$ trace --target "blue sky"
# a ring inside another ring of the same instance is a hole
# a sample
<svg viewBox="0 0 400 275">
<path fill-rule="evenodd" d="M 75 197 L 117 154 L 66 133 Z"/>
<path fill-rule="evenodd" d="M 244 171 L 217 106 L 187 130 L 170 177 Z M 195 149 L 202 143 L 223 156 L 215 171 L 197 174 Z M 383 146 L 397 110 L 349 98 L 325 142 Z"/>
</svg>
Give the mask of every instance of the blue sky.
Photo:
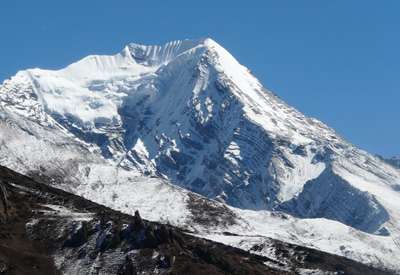
<svg viewBox="0 0 400 275">
<path fill-rule="evenodd" d="M 400 74 L 400 0 L 371 1 L 345 0 L 327 1 L 321 0 L 237 1 L 217 0 L 187 1 L 79 0 L 60 1 L 48 0 L 5 0 L 0 2 L 0 80 L 7 78 L 19 70 L 32 67 L 51 68 L 60 68 L 89 54 L 109 54 L 119 52 L 127 42 L 137 42 L 155 44 L 177 39 L 211 37 L 228 49 L 240 62 L 250 68 L 266 87 L 272 90 L 287 102 L 308 115 L 318 118 L 334 128 L 351 142 L 371 152 L 386 155 L 400 155 Z"/>
</svg>

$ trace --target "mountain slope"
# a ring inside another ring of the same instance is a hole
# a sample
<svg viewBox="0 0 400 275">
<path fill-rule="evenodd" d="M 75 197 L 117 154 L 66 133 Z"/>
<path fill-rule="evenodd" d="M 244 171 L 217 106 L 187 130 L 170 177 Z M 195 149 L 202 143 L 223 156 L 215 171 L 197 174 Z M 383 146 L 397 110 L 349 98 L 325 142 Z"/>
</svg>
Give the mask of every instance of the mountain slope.
<svg viewBox="0 0 400 275">
<path fill-rule="evenodd" d="M 296 230 L 293 242 L 314 243 L 321 249 L 376 264 L 399 268 L 397 258 L 384 258 L 387 253 L 395 255 L 400 248 L 400 202 L 399 198 L 400 172 L 380 159 L 354 147 L 321 122 L 306 117 L 264 88 L 253 75 L 212 39 L 173 41 L 162 46 L 127 45 L 122 52 L 114 56 L 90 56 L 58 71 L 34 69 L 19 72 L 0 87 L 0 130 L 1 137 L 0 164 L 118 209 L 128 211 L 130 204 L 147 205 L 154 220 L 166 219 L 185 227 L 192 212 L 185 202 L 194 194 L 174 186 L 183 188 L 234 207 L 233 212 L 244 220 L 243 224 L 252 223 L 248 216 L 262 220 L 271 213 L 286 212 L 295 225 L 284 221 L 284 230 L 289 230 L 304 222 L 300 227 L 315 231 L 316 236 L 327 236 L 320 224 L 338 226 L 343 233 L 352 228 L 350 247 L 342 250 L 338 232 L 330 246 L 317 241 L 315 236 L 304 237 Z M 263 236 L 276 234 L 251 226 L 250 232 L 262 232 Z M 165 209 L 164 204 L 176 205 L 176 210 Z M 366 245 L 372 238 L 378 245 L 370 246 Z M 159 189 L 163 195 L 152 197 Z M 210 230 L 208 224 L 202 229 Z M 135 190 L 144 191 L 138 195 Z"/>
<path fill-rule="evenodd" d="M 2 230 L 0 256 L 0 262 L 7 274 L 91 274 L 95 271 L 101 274 L 174 274 L 224 274 L 228 273 L 267 274 L 288 274 L 287 272 L 267 267 L 263 262 L 269 260 L 232 248 L 184 235 L 176 229 L 142 220 L 137 211 L 134 217 L 122 214 L 78 197 L 34 182 L 7 169 L 0 167 L 1 186 L 2 206 L 7 206 L 1 211 L 2 217 L 0 225 Z M 363 267 L 354 263 L 356 270 Z M 217 255 L 224 251 L 223 259 Z M 22 248 L 22 252 L 15 252 L 17 248 Z M 236 265 L 236 261 L 240 261 L 241 265 Z"/>
<path fill-rule="evenodd" d="M 336 274 L 341 272 L 347 274 L 392 274 L 382 270 L 378 270 L 344 258 L 301 247 L 275 241 L 269 243 L 281 253 L 276 255 L 279 261 L 265 257 L 257 256 L 237 249 L 190 236 L 173 227 L 142 220 L 137 211 L 134 216 L 123 214 L 73 195 L 35 182 L 4 167 L 0 167 L 1 219 L 0 223 L 1 233 L 0 266 L 9 274 L 88 274 L 95 271 L 101 274 L 251 274 L 309 274 L 309 272 L 328 274 Z M 16 252 L 21 247 L 24 252 Z"/>
</svg>

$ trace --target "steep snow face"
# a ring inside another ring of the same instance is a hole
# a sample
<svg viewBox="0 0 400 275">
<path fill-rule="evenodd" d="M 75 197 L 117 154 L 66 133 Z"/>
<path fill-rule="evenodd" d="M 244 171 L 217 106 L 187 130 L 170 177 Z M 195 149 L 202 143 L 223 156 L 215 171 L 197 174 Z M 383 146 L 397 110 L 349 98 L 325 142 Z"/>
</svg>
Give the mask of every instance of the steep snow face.
<svg viewBox="0 0 400 275">
<path fill-rule="evenodd" d="M 316 119 L 308 118 L 285 103 L 261 85 L 258 80 L 227 51 L 211 39 L 173 41 L 161 46 L 149 46 L 130 44 L 120 53 L 113 56 L 89 56 L 63 69 L 56 71 L 33 69 L 19 72 L 0 87 L 0 163 L 21 172 L 50 179 L 64 188 L 97 201 L 120 208 L 129 203 L 136 189 L 128 184 L 133 180 L 148 183 L 147 176 L 176 185 L 238 208 L 252 210 L 280 210 L 301 218 L 324 218 L 337 221 L 362 231 L 387 237 L 399 244 L 400 230 L 400 171 L 346 142 L 331 129 Z M 138 204 L 151 208 L 148 202 L 157 188 L 149 187 Z M 108 197 L 114 197 L 114 193 L 121 197 L 118 204 Z M 172 215 L 163 213 L 154 216 L 167 218 Z M 119 188 L 126 191 L 119 195 Z M 172 203 L 161 199 L 160 203 Z M 171 188 L 162 191 L 167 194 Z"/>
</svg>

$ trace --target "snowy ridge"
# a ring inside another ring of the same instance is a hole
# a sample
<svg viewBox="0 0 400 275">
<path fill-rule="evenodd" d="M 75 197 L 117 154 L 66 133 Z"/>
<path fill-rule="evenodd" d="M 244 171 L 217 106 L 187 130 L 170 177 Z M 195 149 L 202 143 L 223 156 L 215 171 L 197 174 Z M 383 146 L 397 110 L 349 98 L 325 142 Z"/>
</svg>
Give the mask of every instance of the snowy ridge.
<svg viewBox="0 0 400 275">
<path fill-rule="evenodd" d="M 308 245 L 366 262 L 399 268 L 397 257 L 384 258 L 385 253 L 397 254 L 400 248 L 400 171 L 382 160 L 354 147 L 323 123 L 303 115 L 263 87 L 259 81 L 227 51 L 212 39 L 173 41 L 161 46 L 130 44 L 114 56 L 89 56 L 63 69 L 56 71 L 33 69 L 19 72 L 0 87 L 0 163 L 22 173 L 49 178 L 54 184 L 90 199 L 128 212 L 131 204 L 143 210 L 145 217 L 154 220 L 167 220 L 181 226 L 188 226 L 192 221 L 191 199 L 196 192 L 208 203 L 229 206 L 233 217 L 239 217 L 241 226 L 222 229 L 253 236 L 276 237 L 285 240 Z M 205 235 L 218 235 L 221 228 L 204 224 L 195 229 Z M 260 221 L 279 225 L 269 231 L 256 224 Z M 341 239 L 346 237 L 350 245 L 343 250 Z M 265 217 L 283 212 L 287 214 L 271 218 Z M 164 205 L 176 205 L 169 210 Z M 163 196 L 154 197 L 158 190 Z M 304 232 L 313 232 L 304 238 Z M 327 231 L 323 224 L 333 229 Z"/>
<path fill-rule="evenodd" d="M 151 66 L 158 66 L 167 63 L 181 54 L 198 46 L 207 41 L 207 39 L 203 40 L 181 40 L 173 41 L 169 42 L 162 46 L 156 45 L 148 46 L 134 43 L 130 43 L 124 50 L 124 51 L 128 50 L 130 54 L 136 62 L 144 65 Z"/>
</svg>

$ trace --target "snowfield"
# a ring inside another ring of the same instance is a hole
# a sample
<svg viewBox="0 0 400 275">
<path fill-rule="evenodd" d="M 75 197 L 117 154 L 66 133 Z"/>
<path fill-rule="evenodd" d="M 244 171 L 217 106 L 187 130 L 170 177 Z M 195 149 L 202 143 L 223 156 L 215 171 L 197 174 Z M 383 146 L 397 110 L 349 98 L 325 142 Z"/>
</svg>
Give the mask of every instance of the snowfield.
<svg viewBox="0 0 400 275">
<path fill-rule="evenodd" d="M 131 214 L 138 208 L 145 219 L 169 223 L 189 230 L 194 234 L 266 255 L 271 255 L 268 244 L 270 238 L 311 247 L 377 266 L 400 270 L 400 170 L 378 158 L 353 146 L 320 121 L 305 116 L 268 90 L 222 46 L 209 39 L 175 41 L 159 46 L 129 44 L 118 54 L 111 56 L 89 56 L 63 69 L 55 71 L 32 69 L 21 71 L 0 86 L 0 164 L 38 179 L 49 180 L 54 185 L 94 201 Z M 255 244 L 262 248 L 254 249 Z"/>
</svg>

